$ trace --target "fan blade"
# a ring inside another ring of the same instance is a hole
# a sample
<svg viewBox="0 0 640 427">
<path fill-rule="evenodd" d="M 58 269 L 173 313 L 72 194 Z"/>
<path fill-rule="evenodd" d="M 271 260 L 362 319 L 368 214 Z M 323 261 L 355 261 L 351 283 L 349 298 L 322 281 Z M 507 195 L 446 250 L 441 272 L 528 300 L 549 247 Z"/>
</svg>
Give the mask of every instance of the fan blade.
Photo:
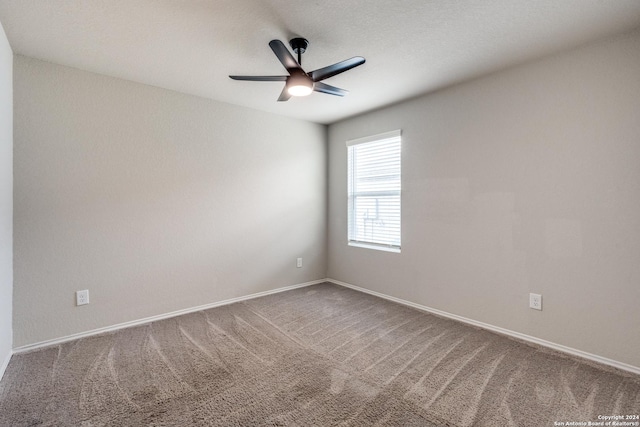
<svg viewBox="0 0 640 427">
<path fill-rule="evenodd" d="M 230 75 L 229 77 L 232 79 L 236 80 L 257 81 L 286 81 L 286 80 L 288 76 L 244 76 Z"/>
<path fill-rule="evenodd" d="M 273 40 L 269 42 L 269 45 L 284 67 L 285 67 L 290 74 L 292 70 L 303 70 L 286 47 L 280 40 Z"/>
<path fill-rule="evenodd" d="M 313 71 L 308 74 L 314 82 L 318 82 L 341 73 L 365 63 L 365 59 L 362 57 L 354 57 L 335 64 L 319 69 Z"/>
<path fill-rule="evenodd" d="M 344 96 L 350 93 L 346 90 L 329 85 L 319 82 L 318 82 L 314 84 L 314 91 L 332 95 L 340 96 Z"/>
<path fill-rule="evenodd" d="M 291 95 L 289 94 L 287 85 L 285 85 L 277 101 L 288 101 L 291 97 Z"/>
</svg>

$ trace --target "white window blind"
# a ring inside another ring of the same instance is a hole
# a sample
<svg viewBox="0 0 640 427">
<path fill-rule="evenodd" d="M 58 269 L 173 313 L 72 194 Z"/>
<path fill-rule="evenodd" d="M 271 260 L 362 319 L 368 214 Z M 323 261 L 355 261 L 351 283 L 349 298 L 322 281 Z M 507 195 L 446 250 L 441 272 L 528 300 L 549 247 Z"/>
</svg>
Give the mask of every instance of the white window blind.
<svg viewBox="0 0 640 427">
<path fill-rule="evenodd" d="M 397 130 L 383 134 L 347 141 L 348 153 L 348 241 L 350 245 L 371 247 L 399 252 L 401 244 L 401 132 Z"/>
</svg>

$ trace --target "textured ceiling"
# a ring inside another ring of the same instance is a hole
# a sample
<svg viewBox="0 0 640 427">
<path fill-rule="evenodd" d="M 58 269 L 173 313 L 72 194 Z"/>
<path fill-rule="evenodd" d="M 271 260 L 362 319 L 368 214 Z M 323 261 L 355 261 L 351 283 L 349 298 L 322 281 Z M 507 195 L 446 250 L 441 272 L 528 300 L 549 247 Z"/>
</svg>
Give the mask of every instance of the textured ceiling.
<svg viewBox="0 0 640 427">
<path fill-rule="evenodd" d="M 0 0 L 0 19 L 15 53 L 77 68 L 261 110 L 321 123 L 329 123 L 425 93 L 502 68 L 640 26 L 640 0 L 397 0 L 210 0 L 181 1 L 177 0 Z M 285 102 L 275 102 L 282 88 L 281 82 L 242 82 L 229 79 L 228 74 L 283 74 L 284 70 L 268 46 L 268 42 L 275 38 L 286 41 L 295 36 L 304 36 L 311 43 L 302 60 L 307 72 L 357 55 L 366 57 L 366 64 L 329 79 L 325 83 L 348 89 L 350 94 L 342 98 L 317 93 Z"/>
</svg>

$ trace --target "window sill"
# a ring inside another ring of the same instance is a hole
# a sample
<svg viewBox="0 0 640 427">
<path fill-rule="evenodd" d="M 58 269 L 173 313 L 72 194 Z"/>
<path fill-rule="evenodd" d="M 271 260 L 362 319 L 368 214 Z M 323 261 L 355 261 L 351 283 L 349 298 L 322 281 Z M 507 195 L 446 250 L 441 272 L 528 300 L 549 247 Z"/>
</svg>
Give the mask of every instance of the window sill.
<svg viewBox="0 0 640 427">
<path fill-rule="evenodd" d="M 401 249 L 396 247 L 384 246 L 372 244 L 363 243 L 359 242 L 348 242 L 348 246 L 358 247 L 362 248 L 371 249 L 389 252 L 396 253 L 401 253 Z"/>
</svg>

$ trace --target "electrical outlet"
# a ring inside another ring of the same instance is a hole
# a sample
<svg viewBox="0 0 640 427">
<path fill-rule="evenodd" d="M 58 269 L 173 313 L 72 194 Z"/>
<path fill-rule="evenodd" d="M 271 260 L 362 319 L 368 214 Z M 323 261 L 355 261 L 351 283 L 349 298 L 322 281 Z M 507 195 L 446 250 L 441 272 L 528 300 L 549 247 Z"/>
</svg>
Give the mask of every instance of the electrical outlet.
<svg viewBox="0 0 640 427">
<path fill-rule="evenodd" d="M 89 304 L 89 291 L 87 290 L 82 290 L 80 291 L 76 291 L 76 304 L 77 306 Z"/>
<path fill-rule="evenodd" d="M 297 268 L 301 268 L 302 266 L 302 258 L 297 258 L 296 265 Z"/>
<path fill-rule="evenodd" d="M 530 308 L 538 310 L 542 310 L 542 295 L 538 294 L 530 293 L 529 306 Z"/>
</svg>

